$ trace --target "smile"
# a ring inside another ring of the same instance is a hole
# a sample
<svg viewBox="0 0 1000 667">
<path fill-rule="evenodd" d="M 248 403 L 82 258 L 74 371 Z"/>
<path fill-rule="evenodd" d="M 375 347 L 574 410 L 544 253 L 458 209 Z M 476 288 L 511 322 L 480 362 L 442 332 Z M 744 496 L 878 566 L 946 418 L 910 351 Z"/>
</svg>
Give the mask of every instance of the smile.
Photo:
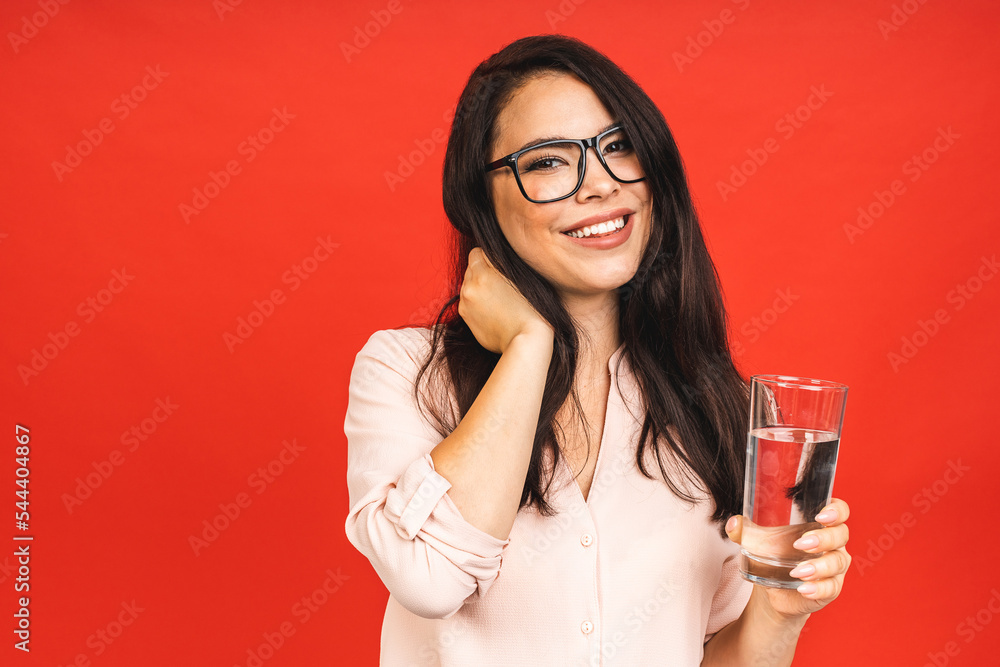
<svg viewBox="0 0 1000 667">
<path fill-rule="evenodd" d="M 629 211 L 614 219 L 601 221 L 587 226 L 569 231 L 559 232 L 573 245 L 589 251 L 604 251 L 619 247 L 627 243 L 635 226 L 635 213 Z"/>
<path fill-rule="evenodd" d="M 565 233 L 565 234 L 574 238 L 584 238 L 594 236 L 598 237 L 615 235 L 625 226 L 627 215 L 610 221 L 600 223 Z"/>
</svg>

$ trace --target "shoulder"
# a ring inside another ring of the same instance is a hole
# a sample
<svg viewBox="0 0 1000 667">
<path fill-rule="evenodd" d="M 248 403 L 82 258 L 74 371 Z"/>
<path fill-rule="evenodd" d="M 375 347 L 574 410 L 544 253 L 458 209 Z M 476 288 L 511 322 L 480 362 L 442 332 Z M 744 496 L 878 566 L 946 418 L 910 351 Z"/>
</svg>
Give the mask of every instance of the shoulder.
<svg viewBox="0 0 1000 667">
<path fill-rule="evenodd" d="M 395 355 L 410 355 L 414 353 L 426 352 L 430 346 L 432 329 L 424 327 L 409 327 L 405 328 L 378 330 L 371 334 L 359 353 L 378 351 Z"/>
<path fill-rule="evenodd" d="M 372 360 L 396 369 L 419 367 L 427 357 L 430 350 L 432 329 L 424 327 L 406 327 L 408 328 L 378 330 L 371 334 L 355 357 L 355 365 Z"/>
</svg>

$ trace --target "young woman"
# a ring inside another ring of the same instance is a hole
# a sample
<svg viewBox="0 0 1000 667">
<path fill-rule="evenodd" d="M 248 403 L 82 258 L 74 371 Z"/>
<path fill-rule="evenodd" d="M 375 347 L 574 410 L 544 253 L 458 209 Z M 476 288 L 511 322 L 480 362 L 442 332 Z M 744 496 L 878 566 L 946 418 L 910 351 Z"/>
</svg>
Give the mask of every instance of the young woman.
<svg viewBox="0 0 1000 667">
<path fill-rule="evenodd" d="M 849 565 L 846 503 L 836 499 L 816 518 L 825 527 L 807 532 L 795 547 L 819 556 L 792 572 L 805 582 L 796 590 L 757 587 L 740 577 L 738 567 L 749 387 L 731 361 L 718 278 L 703 240 L 676 145 L 660 112 L 638 85 L 607 58 L 574 38 L 539 35 L 514 42 L 475 68 L 461 96 L 446 152 L 443 185 L 445 210 L 457 233 L 453 294 L 432 327 L 376 331 L 358 354 L 351 377 L 345 427 L 349 448 L 349 539 L 371 562 L 390 593 L 382 628 L 381 665 L 789 665 L 804 621 L 839 595 Z"/>
</svg>

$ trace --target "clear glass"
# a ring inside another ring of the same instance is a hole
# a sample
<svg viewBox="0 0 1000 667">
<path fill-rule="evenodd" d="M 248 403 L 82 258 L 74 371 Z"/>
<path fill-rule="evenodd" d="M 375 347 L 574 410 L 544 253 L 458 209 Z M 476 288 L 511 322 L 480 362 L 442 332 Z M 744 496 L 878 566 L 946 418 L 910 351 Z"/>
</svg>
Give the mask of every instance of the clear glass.
<svg viewBox="0 0 1000 667">
<path fill-rule="evenodd" d="M 830 501 L 836 468 L 848 387 L 842 384 L 818 379 L 775 375 L 756 375 L 751 377 L 751 410 L 748 433 L 740 571 L 743 577 L 760 585 L 783 588 L 797 588 L 803 581 L 788 574 L 800 562 L 819 556 L 795 549 L 792 545 L 804 532 L 823 527 L 814 518 Z"/>
</svg>

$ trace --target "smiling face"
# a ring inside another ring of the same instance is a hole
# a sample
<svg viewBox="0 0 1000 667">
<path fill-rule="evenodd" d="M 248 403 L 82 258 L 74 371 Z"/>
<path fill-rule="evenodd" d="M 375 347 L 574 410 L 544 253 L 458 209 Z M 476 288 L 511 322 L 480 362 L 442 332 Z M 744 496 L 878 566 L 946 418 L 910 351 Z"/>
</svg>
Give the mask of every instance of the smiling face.
<svg viewBox="0 0 1000 667">
<path fill-rule="evenodd" d="M 622 183 L 614 179 L 601 164 L 594 149 L 588 149 L 585 179 L 577 192 L 563 200 L 540 204 L 530 202 L 521 194 L 511 168 L 498 169 L 488 174 L 495 210 L 502 232 L 515 252 L 554 287 L 564 300 L 608 295 L 635 275 L 650 234 L 651 224 L 651 195 L 646 181 Z M 583 139 L 595 136 L 620 120 L 611 116 L 590 87 L 571 74 L 545 73 L 531 79 L 519 88 L 497 119 L 496 140 L 488 160 L 492 161 L 529 145 L 551 138 Z M 569 235 L 565 232 L 605 221 L 614 225 L 617 219 L 618 231 L 604 236 L 595 228 Z"/>
</svg>

